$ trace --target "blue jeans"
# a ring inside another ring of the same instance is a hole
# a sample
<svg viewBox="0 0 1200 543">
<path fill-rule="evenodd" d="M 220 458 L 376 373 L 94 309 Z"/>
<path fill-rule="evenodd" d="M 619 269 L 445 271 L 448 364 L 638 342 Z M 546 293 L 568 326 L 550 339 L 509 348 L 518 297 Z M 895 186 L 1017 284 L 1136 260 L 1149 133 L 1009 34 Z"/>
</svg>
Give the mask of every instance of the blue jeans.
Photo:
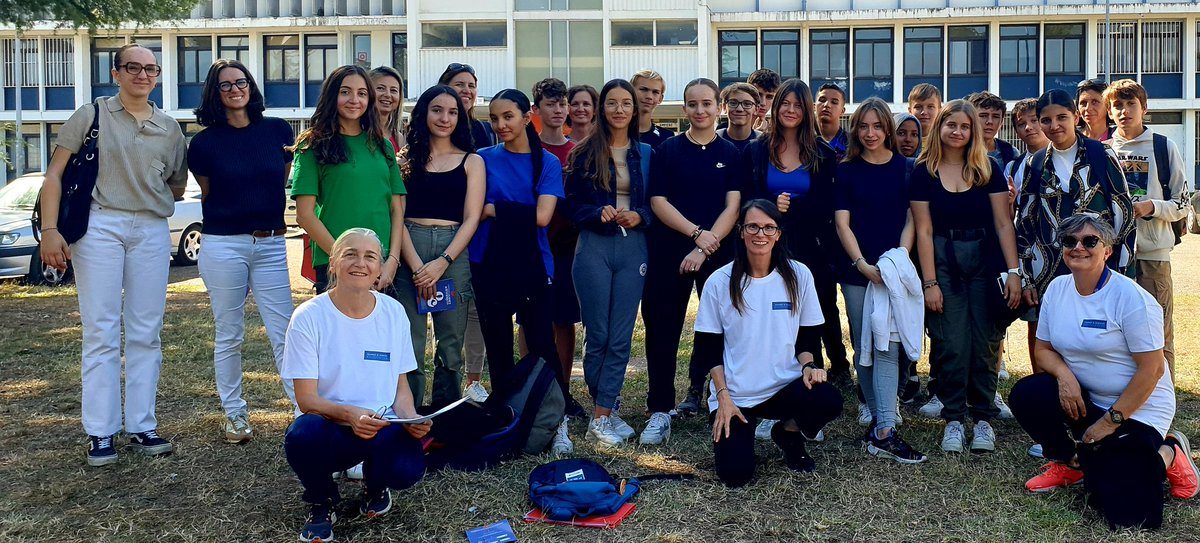
<svg viewBox="0 0 1200 543">
<path fill-rule="evenodd" d="M 420 441 L 411 437 L 401 425 L 393 424 L 380 431 L 371 439 L 363 439 L 355 435 L 350 427 L 339 424 L 314 414 L 304 414 L 295 420 L 285 433 L 284 448 L 286 459 L 304 487 L 303 501 L 314 504 L 337 503 L 340 499 L 337 484 L 331 475 L 363 462 L 364 486 L 368 492 L 375 493 L 387 488 L 400 490 L 411 487 L 421 480 L 425 470 L 424 455 Z"/>
<path fill-rule="evenodd" d="M 585 331 L 584 374 L 589 391 L 597 407 L 613 408 L 622 389 L 630 352 L 632 335 L 643 291 L 647 262 L 647 252 L 644 232 L 630 229 L 626 235 L 607 236 L 588 231 L 581 232 L 578 242 L 572 271 L 580 304 L 581 316 Z"/>
<path fill-rule="evenodd" d="M 863 313 L 867 287 L 845 284 L 841 285 L 849 323 L 853 347 L 855 366 L 861 389 L 877 428 L 895 428 L 898 404 L 897 389 L 899 378 L 899 360 L 902 347 L 898 341 L 890 341 L 886 352 L 877 349 L 872 353 L 860 353 L 860 340 L 863 333 Z M 867 356 L 872 362 L 870 366 L 861 365 Z"/>
</svg>

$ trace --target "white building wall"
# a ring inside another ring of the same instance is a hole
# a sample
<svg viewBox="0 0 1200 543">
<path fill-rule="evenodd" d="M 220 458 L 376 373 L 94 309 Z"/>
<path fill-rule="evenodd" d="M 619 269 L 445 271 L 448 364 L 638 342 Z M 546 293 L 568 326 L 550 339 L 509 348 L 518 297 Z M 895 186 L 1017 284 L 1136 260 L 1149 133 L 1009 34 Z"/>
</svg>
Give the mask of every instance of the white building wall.
<svg viewBox="0 0 1200 543">
<path fill-rule="evenodd" d="M 514 86 L 515 69 L 508 63 L 508 48 L 455 48 L 449 49 L 433 48 L 410 50 L 409 62 L 410 84 L 414 90 L 413 95 L 419 95 L 421 90 L 437 84 L 437 79 L 449 64 L 457 62 L 471 65 L 476 71 L 478 79 L 478 96 L 489 97 L 504 89 Z"/>
<path fill-rule="evenodd" d="M 694 13 L 697 5 L 696 0 L 607 0 L 605 3 L 608 10 L 615 12 L 626 11 L 660 11 L 671 10 L 682 11 L 688 13 Z"/>
<path fill-rule="evenodd" d="M 628 79 L 637 71 L 648 68 L 657 71 L 664 77 L 666 84 L 665 100 L 682 100 L 682 89 L 686 83 L 700 76 L 697 59 L 698 51 L 696 47 L 656 47 L 654 48 L 612 48 L 609 52 L 609 62 L 605 70 L 606 80 L 616 78 Z"/>
<path fill-rule="evenodd" d="M 475 0 L 461 1 L 433 0 L 412 0 L 417 6 L 417 12 L 422 15 L 428 14 L 451 15 L 464 19 L 489 18 L 507 18 L 513 0 Z"/>
</svg>

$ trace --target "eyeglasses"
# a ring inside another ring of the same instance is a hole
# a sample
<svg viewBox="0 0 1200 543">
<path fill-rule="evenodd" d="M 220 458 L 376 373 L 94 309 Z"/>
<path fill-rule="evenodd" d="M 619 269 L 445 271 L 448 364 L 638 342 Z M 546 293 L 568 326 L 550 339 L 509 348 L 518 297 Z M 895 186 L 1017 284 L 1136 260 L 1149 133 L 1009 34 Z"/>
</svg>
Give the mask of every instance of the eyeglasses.
<svg viewBox="0 0 1200 543">
<path fill-rule="evenodd" d="M 152 64 L 150 65 L 143 65 L 136 63 L 130 62 L 117 66 L 121 69 L 131 75 L 137 76 L 144 71 L 148 77 L 156 77 L 160 74 L 162 70 L 160 66 Z"/>
<path fill-rule="evenodd" d="M 604 105 L 605 109 L 611 111 L 627 110 L 631 110 L 634 108 L 633 104 L 613 101 L 607 101 Z"/>
<path fill-rule="evenodd" d="M 452 63 L 447 66 L 445 72 L 466 72 L 474 76 L 476 73 L 472 66 L 467 64 L 457 63 Z"/>
<path fill-rule="evenodd" d="M 742 226 L 743 232 L 750 235 L 755 235 L 762 234 L 768 237 L 772 237 L 778 234 L 780 231 L 779 227 L 775 225 L 769 225 L 763 226 L 753 223 L 748 223 Z"/>
<path fill-rule="evenodd" d="M 249 85 L 249 80 L 245 78 L 239 78 L 232 82 L 226 81 L 220 82 L 217 87 L 223 92 L 231 92 L 235 86 L 238 89 L 246 89 Z"/>
<path fill-rule="evenodd" d="M 757 103 L 753 101 L 740 101 L 730 100 L 726 102 L 726 106 L 731 110 L 740 109 L 749 110 L 753 110 L 757 107 Z"/>
<path fill-rule="evenodd" d="M 1058 239 L 1064 250 L 1070 250 L 1076 248 L 1079 243 L 1082 243 L 1083 247 L 1090 250 L 1096 248 L 1101 242 L 1101 237 L 1094 235 L 1089 235 L 1078 238 L 1073 235 L 1064 235 Z"/>
</svg>

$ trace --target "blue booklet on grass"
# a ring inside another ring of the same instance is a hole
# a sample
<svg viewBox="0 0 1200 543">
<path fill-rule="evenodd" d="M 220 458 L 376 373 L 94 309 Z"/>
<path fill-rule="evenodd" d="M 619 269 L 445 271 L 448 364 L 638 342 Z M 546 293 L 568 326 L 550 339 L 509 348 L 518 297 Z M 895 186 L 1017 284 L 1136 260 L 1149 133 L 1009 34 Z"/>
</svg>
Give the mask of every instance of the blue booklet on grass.
<svg viewBox="0 0 1200 543">
<path fill-rule="evenodd" d="M 490 525 L 466 530 L 467 539 L 471 543 L 495 543 L 516 542 L 517 539 L 508 520 L 502 520 Z"/>
</svg>

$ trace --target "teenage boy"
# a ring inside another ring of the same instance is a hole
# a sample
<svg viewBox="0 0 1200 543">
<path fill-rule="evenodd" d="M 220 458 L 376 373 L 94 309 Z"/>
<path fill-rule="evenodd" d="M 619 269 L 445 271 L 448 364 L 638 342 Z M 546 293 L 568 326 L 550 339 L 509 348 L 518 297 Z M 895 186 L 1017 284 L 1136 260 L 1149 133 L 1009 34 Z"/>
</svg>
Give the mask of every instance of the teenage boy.
<svg viewBox="0 0 1200 543">
<path fill-rule="evenodd" d="M 845 113 L 846 93 L 840 86 L 832 83 L 826 83 L 820 86 L 814 99 L 814 113 L 817 119 L 819 135 L 834 151 L 838 162 L 842 160 L 846 153 L 848 142 L 847 136 L 841 125 L 841 117 Z"/>
<path fill-rule="evenodd" d="M 635 90 L 639 111 L 639 124 L 638 128 L 640 142 L 647 144 L 656 149 L 661 143 L 674 135 L 672 130 L 654 124 L 652 116 L 654 111 L 664 98 L 665 92 L 665 80 L 658 72 L 646 69 L 636 72 L 629 81 Z"/>
<path fill-rule="evenodd" d="M 1141 85 L 1129 78 L 1112 82 L 1103 93 L 1104 104 L 1116 126 L 1112 139 L 1106 142 L 1116 153 L 1123 169 L 1133 201 L 1134 215 L 1142 220 L 1136 221 L 1136 245 L 1135 252 L 1137 267 L 1136 281 L 1158 301 L 1164 310 L 1164 354 L 1167 359 L 1173 383 L 1175 376 L 1175 354 L 1173 346 L 1173 293 L 1170 253 L 1177 242 L 1172 223 L 1187 217 L 1188 191 L 1183 157 L 1175 143 L 1160 134 L 1156 134 L 1144 124 L 1147 107 L 1147 93 Z"/>
<path fill-rule="evenodd" d="M 728 126 L 717 131 L 717 135 L 733 143 L 740 153 L 750 142 L 758 137 L 760 133 L 753 129 L 753 125 L 761 95 L 752 84 L 738 82 L 729 85 L 723 89 L 720 95 L 720 102 L 728 120 Z"/>
<path fill-rule="evenodd" d="M 942 95 L 936 86 L 926 83 L 921 83 L 912 88 L 908 96 L 908 111 L 915 117 L 921 125 L 922 134 L 929 135 L 934 120 L 940 111 L 942 103 Z"/>
<path fill-rule="evenodd" d="M 1019 101 L 1015 104 L 1010 117 L 1011 123 L 1018 138 L 1024 145 L 1027 150 L 1005 165 L 1004 173 L 1015 194 L 1019 194 L 1021 190 L 1021 184 L 1024 178 L 1026 159 L 1034 153 L 1047 147 L 1050 142 L 1043 132 L 1036 114 L 1036 98 L 1028 98 Z M 1034 341 L 1036 337 L 1031 335 L 1030 342 Z"/>
<path fill-rule="evenodd" d="M 766 130 L 766 117 L 772 107 L 775 94 L 782 81 L 780 75 L 768 68 L 761 68 L 751 73 L 747 79 L 747 83 L 753 86 L 758 90 L 760 97 L 752 129 L 762 132 Z"/>
<path fill-rule="evenodd" d="M 1012 161 L 1016 156 L 1016 150 L 1012 145 L 997 136 L 999 130 L 1002 125 L 1006 112 L 1007 106 L 1006 102 L 998 96 L 987 91 L 981 91 L 969 95 L 966 99 L 976 108 L 978 121 L 981 125 L 983 140 L 989 156 L 995 161 L 997 166 L 1002 167 Z"/>
</svg>

